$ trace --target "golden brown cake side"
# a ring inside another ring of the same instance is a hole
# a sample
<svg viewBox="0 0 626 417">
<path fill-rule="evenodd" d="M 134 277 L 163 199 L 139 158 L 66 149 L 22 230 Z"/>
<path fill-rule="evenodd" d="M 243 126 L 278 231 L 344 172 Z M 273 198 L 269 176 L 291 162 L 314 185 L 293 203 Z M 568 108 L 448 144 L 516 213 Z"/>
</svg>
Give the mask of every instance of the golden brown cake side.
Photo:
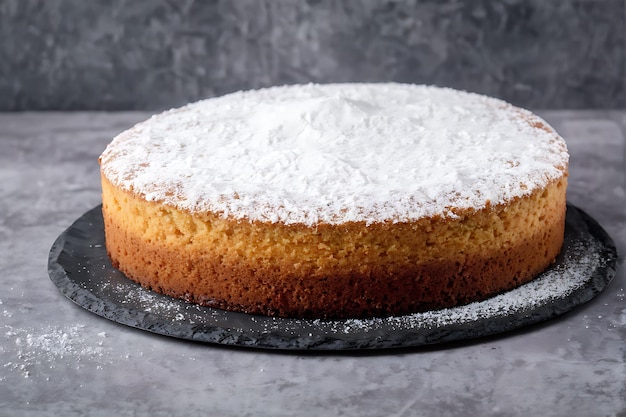
<svg viewBox="0 0 626 417">
<path fill-rule="evenodd" d="M 108 252 L 114 264 L 130 278 L 155 291 L 204 305 L 244 312 L 283 316 L 328 318 L 396 315 L 453 306 L 484 299 L 529 281 L 553 262 L 563 243 L 567 174 L 565 170 L 561 178 L 527 196 L 514 199 L 510 203 L 461 212 L 458 218 L 429 217 L 403 223 L 381 222 L 367 225 L 363 222 L 350 222 L 338 225 L 322 223 L 314 227 L 302 225 L 226 219 L 210 213 L 193 213 L 156 202 L 152 202 L 114 185 L 103 175 L 103 211 Z"/>
</svg>

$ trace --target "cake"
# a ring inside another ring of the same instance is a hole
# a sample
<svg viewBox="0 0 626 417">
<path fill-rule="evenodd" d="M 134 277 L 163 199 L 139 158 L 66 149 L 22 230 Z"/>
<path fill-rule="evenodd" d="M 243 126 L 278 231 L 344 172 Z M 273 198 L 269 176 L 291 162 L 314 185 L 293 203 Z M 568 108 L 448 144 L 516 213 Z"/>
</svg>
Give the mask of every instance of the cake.
<svg viewBox="0 0 626 417">
<path fill-rule="evenodd" d="M 568 157 L 565 142 L 545 121 L 530 112 L 497 99 L 445 88 L 390 83 L 376 84 L 341 84 L 284 86 L 234 93 L 197 102 L 153 116 L 115 137 L 100 157 L 103 211 L 107 251 L 114 266 L 147 289 L 205 306 L 252 314 L 315 318 L 356 318 L 390 316 L 451 307 L 485 299 L 524 284 L 548 268 L 560 251 L 564 234 Z"/>
</svg>

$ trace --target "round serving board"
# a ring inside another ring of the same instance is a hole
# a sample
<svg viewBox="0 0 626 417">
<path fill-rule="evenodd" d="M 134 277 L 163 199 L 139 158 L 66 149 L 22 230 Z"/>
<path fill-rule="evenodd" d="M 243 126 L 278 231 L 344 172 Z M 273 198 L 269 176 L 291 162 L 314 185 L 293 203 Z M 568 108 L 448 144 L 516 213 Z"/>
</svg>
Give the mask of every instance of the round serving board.
<svg viewBox="0 0 626 417">
<path fill-rule="evenodd" d="M 613 241 L 596 221 L 576 207 L 568 205 L 564 245 L 561 253 L 554 264 L 536 279 L 518 288 L 483 301 L 453 308 L 401 316 L 365 319 L 325 320 L 270 317 L 231 312 L 192 304 L 147 290 L 130 280 L 112 266 L 106 253 L 101 206 L 96 207 L 83 215 L 58 237 L 50 251 L 48 267 L 51 280 L 66 297 L 82 307 L 100 316 L 125 325 L 171 337 L 217 344 L 269 349 L 304 350 L 349 350 L 411 347 L 476 338 L 505 332 L 550 319 L 592 299 L 610 283 L 616 273 L 617 253 Z"/>
</svg>

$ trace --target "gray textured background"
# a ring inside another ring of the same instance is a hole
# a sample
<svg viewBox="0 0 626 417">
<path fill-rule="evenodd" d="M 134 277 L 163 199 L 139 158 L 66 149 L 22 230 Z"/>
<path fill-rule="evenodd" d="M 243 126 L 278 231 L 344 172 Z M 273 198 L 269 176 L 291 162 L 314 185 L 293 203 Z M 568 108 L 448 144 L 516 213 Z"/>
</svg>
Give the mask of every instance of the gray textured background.
<svg viewBox="0 0 626 417">
<path fill-rule="evenodd" d="M 230 1 L 158 0 L 154 1 L 0 0 L 0 110 L 92 110 L 161 109 L 236 90 L 288 83 L 362 81 L 392 81 L 437 84 L 489 94 L 528 108 L 625 108 L 625 48 L 626 0 L 524 0 L 360 1 L 238 0 Z"/>
</svg>

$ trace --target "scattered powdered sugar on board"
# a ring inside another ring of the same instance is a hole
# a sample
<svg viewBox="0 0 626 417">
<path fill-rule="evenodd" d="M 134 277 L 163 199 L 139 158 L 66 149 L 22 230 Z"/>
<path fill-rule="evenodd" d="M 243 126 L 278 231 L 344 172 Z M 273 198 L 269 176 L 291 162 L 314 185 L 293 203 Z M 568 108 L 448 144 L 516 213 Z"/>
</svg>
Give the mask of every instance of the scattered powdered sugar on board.
<svg viewBox="0 0 626 417">
<path fill-rule="evenodd" d="M 124 304 L 132 303 L 133 304 L 139 304 L 146 313 L 153 313 L 161 315 L 167 315 L 177 321 L 184 320 L 184 315 L 180 312 L 182 307 L 180 303 L 175 300 L 146 290 L 139 286 L 129 289 L 127 285 L 121 285 L 119 284 L 113 289 L 120 294 L 123 295 L 122 302 Z"/>
<path fill-rule="evenodd" d="M 170 318 L 175 321 L 189 321 L 189 317 L 184 313 L 189 310 L 197 310 L 203 308 L 194 304 L 183 303 L 178 299 L 162 295 L 148 290 L 129 280 L 124 282 L 118 282 L 114 284 L 110 282 L 105 282 L 100 285 L 100 289 L 108 292 L 111 297 L 113 294 L 121 306 L 122 305 L 139 310 L 142 312 L 154 314 L 158 316 L 165 316 Z"/>
</svg>

